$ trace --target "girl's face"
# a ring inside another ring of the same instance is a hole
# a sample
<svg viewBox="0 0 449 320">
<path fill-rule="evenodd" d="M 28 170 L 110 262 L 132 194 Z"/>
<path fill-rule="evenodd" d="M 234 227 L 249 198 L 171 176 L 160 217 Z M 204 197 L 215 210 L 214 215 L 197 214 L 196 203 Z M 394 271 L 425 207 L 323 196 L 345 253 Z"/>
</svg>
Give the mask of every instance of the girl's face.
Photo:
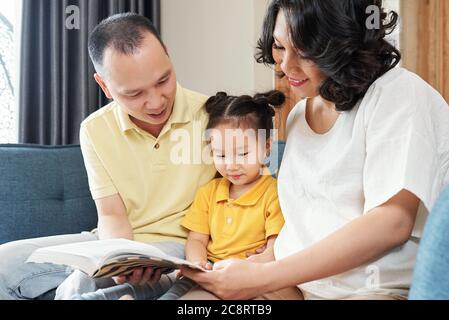
<svg viewBox="0 0 449 320">
<path fill-rule="evenodd" d="M 234 128 L 228 124 L 221 124 L 211 130 L 211 146 L 214 164 L 217 170 L 221 175 L 229 180 L 233 185 L 244 185 L 254 182 L 260 175 L 263 164 L 270 146 L 270 140 L 263 137 L 257 138 L 258 131 L 250 128 L 246 129 Z"/>
<path fill-rule="evenodd" d="M 286 18 L 284 12 L 281 10 L 278 14 L 273 34 L 274 40 L 272 54 L 275 61 L 280 67 L 282 71 L 286 76 L 293 91 L 298 97 L 305 98 L 312 98 L 318 96 L 320 84 L 327 78 L 318 68 L 315 63 L 309 60 L 302 58 L 301 53 L 293 46 Z"/>
</svg>

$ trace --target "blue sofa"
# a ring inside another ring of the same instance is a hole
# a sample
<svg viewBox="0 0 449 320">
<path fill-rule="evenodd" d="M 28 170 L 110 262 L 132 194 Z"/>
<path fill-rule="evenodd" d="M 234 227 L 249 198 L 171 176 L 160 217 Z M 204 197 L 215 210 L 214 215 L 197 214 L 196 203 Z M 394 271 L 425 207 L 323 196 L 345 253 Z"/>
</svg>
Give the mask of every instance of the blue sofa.
<svg viewBox="0 0 449 320">
<path fill-rule="evenodd" d="M 95 228 L 97 223 L 96 209 L 89 190 L 87 176 L 81 152 L 79 145 L 63 146 L 48 146 L 17 144 L 0 144 L 0 216 L 3 220 L 0 224 L 0 244 L 11 241 L 21 239 L 64 234 L 77 233 Z M 278 168 L 283 154 L 285 142 L 278 142 L 273 145 L 271 154 L 279 156 L 266 163 L 274 173 Z"/>
<path fill-rule="evenodd" d="M 420 243 L 412 285 L 409 297 L 412 300 L 449 300 L 449 185 L 442 193 L 433 208 L 426 223 L 423 236 Z"/>
<path fill-rule="evenodd" d="M 87 176 L 79 146 L 49 146 L 0 144 L 0 244 L 14 240 L 62 234 L 77 233 L 95 228 L 97 223 L 96 208 L 89 191 Z"/>
</svg>

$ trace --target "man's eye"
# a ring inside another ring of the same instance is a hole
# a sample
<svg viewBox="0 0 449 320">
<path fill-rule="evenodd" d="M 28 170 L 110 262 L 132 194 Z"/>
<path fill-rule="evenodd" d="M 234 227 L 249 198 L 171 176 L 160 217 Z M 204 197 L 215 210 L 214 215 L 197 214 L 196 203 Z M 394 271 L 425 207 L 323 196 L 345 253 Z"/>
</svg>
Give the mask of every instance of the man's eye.
<svg viewBox="0 0 449 320">
<path fill-rule="evenodd" d="M 166 83 L 167 82 L 169 78 L 166 78 L 162 80 L 158 83 L 160 84 L 161 84 L 161 85 Z"/>
<path fill-rule="evenodd" d="M 127 96 L 131 98 L 137 97 L 142 93 L 139 92 L 132 95 Z"/>
</svg>

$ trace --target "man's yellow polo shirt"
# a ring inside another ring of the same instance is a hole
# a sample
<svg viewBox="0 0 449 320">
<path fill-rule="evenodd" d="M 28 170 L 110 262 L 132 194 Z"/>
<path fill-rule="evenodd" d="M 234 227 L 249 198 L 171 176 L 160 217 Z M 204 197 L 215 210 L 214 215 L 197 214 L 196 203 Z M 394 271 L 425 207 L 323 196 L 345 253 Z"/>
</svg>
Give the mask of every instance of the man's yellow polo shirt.
<svg viewBox="0 0 449 320">
<path fill-rule="evenodd" d="M 214 179 L 199 190 L 191 207 L 182 222 L 183 226 L 192 231 L 204 234 L 211 235 L 207 249 L 208 259 L 214 262 L 220 260 L 231 258 L 245 259 L 247 252 L 253 252 L 266 243 L 266 239 L 270 236 L 279 234 L 284 222 L 278 199 L 276 179 L 269 175 L 264 175 L 259 180 L 250 190 L 237 199 L 230 199 L 229 194 L 230 181 L 224 178 Z"/>
<path fill-rule="evenodd" d="M 216 171 L 212 163 L 206 164 L 198 153 L 208 145 L 203 136 L 208 119 L 204 106 L 207 97 L 192 91 L 185 89 L 178 84 L 172 114 L 157 139 L 135 125 L 117 103 L 113 102 L 92 114 L 81 123 L 80 143 L 88 175 L 90 190 L 94 200 L 117 194 L 121 196 L 126 207 L 129 221 L 134 233 L 134 240 L 143 242 L 164 241 L 185 241 L 187 234 L 180 224 L 185 213 L 191 204 L 198 189 L 214 178 Z"/>
</svg>

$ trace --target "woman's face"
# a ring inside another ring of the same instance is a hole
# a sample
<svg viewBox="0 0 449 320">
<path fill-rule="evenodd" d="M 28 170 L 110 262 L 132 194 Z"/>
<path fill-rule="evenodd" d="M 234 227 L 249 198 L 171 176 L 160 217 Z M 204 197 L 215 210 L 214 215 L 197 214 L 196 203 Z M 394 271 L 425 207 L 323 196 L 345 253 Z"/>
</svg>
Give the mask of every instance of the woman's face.
<svg viewBox="0 0 449 320">
<path fill-rule="evenodd" d="M 318 96 L 320 84 L 327 78 L 318 68 L 314 62 L 301 57 L 301 52 L 294 47 L 290 38 L 290 34 L 286 18 L 284 13 L 281 9 L 277 17 L 273 34 L 274 40 L 272 52 L 274 60 L 278 64 L 288 80 L 291 88 L 298 97 L 305 98 L 310 98 Z"/>
</svg>

